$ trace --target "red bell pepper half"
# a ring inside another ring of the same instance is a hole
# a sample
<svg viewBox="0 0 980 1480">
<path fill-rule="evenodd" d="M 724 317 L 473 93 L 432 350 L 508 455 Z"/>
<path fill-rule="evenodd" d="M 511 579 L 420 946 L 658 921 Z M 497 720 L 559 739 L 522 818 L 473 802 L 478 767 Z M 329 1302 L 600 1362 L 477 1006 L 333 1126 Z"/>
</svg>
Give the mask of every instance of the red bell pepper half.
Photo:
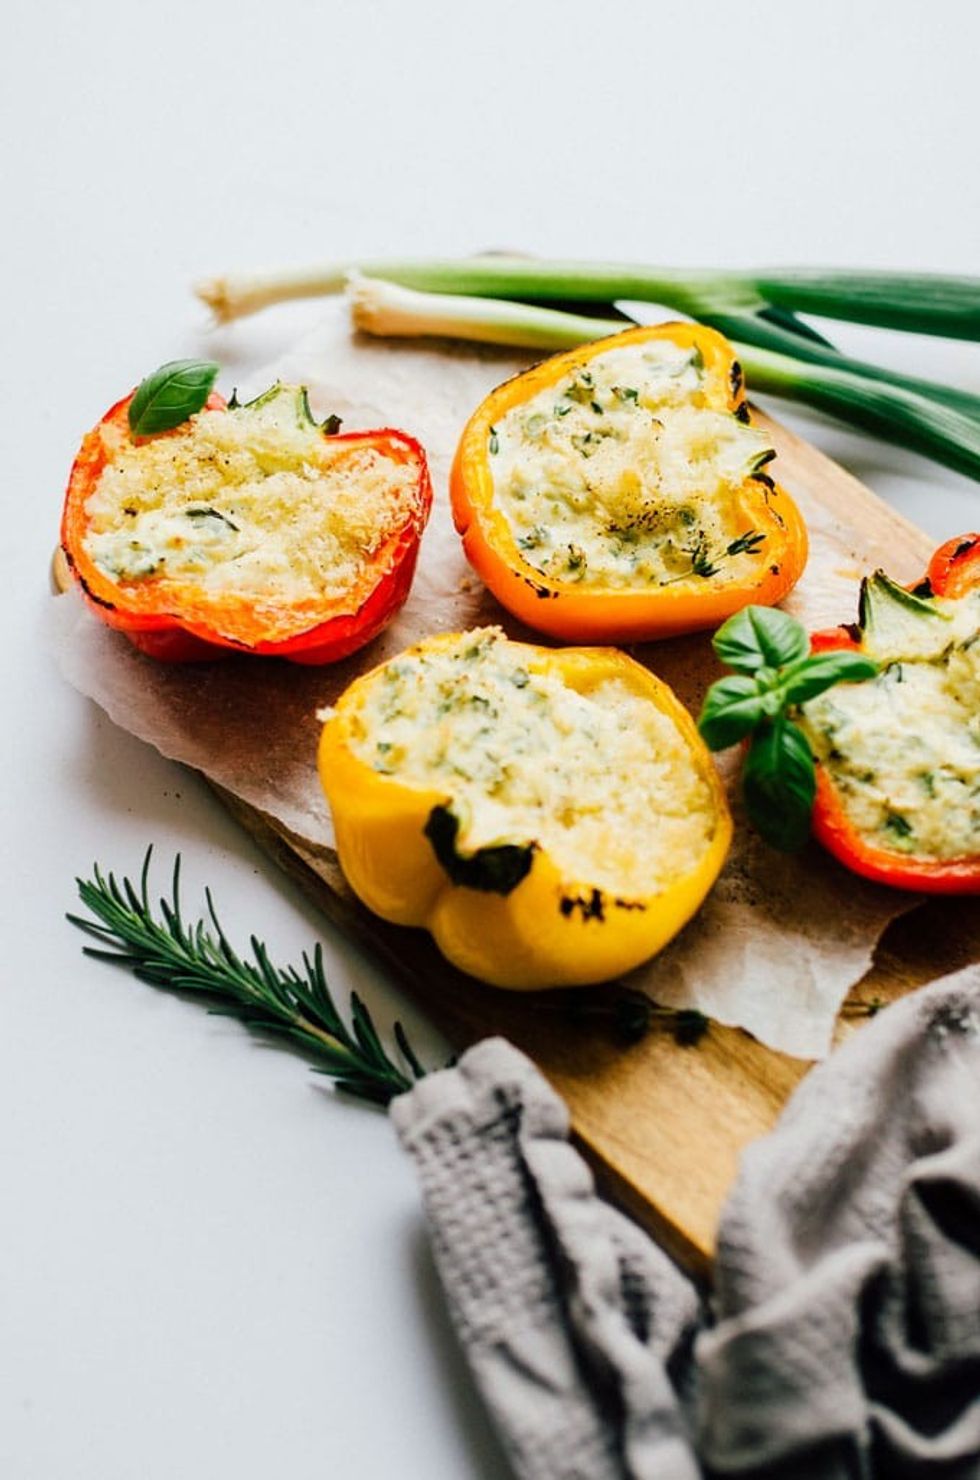
<svg viewBox="0 0 980 1480">
<path fill-rule="evenodd" d="M 128 417 L 132 394 L 119 401 L 84 439 L 69 478 L 60 535 L 67 562 L 89 606 L 105 623 L 125 634 L 141 651 L 164 661 L 212 660 L 235 652 L 280 657 L 302 664 L 327 664 L 346 657 L 380 633 L 406 600 L 415 570 L 420 539 L 431 508 L 432 491 L 425 453 L 419 443 L 401 430 L 384 429 L 338 435 L 312 420 L 303 389 L 280 386 L 244 406 L 229 406 L 221 396 L 211 393 L 204 409 L 242 415 L 279 395 L 297 424 L 314 428 L 330 448 L 327 464 L 335 466 L 368 450 L 410 471 L 411 493 L 404 515 L 365 556 L 351 585 L 340 595 L 296 598 L 274 593 L 249 597 L 240 591 L 205 591 L 190 581 L 115 578 L 94 560 L 85 542 L 92 523 L 87 507 L 104 471 L 123 450 L 153 440 L 133 435 Z M 176 438 L 187 432 L 188 421 L 158 436 Z"/>
<path fill-rule="evenodd" d="M 849 820 L 840 794 L 825 767 L 818 765 L 816 795 L 812 815 L 812 835 L 850 870 L 875 881 L 901 889 L 941 894 L 980 894 L 980 855 L 941 859 L 922 858 L 870 843 Z M 849 648 L 862 651 L 868 632 L 886 608 L 885 619 L 912 622 L 929 619 L 929 604 L 935 597 L 958 599 L 980 586 L 980 534 L 972 533 L 949 540 L 932 556 L 924 579 L 906 590 L 879 575 L 863 583 L 859 623 L 818 632 L 812 636 L 811 648 L 814 653 Z"/>
</svg>

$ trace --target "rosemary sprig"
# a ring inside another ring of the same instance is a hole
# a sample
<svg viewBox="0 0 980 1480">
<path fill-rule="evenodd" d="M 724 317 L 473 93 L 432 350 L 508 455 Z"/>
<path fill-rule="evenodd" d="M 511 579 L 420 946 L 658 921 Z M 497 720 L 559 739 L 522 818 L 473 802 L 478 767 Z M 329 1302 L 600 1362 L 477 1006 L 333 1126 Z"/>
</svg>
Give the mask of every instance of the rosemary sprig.
<svg viewBox="0 0 980 1480">
<path fill-rule="evenodd" d="M 180 855 L 175 859 L 170 900 L 161 897 L 157 919 L 149 898 L 148 879 L 152 850 L 147 849 L 138 889 L 125 876 L 120 883 L 94 866 L 92 879 L 77 879 L 79 897 L 95 920 L 68 913 L 67 919 L 101 944 L 85 948 L 86 955 L 123 964 L 140 980 L 160 988 L 202 999 L 213 1013 L 237 1018 L 255 1033 L 284 1039 L 303 1050 L 317 1071 L 331 1077 L 342 1091 L 373 1103 L 386 1104 L 426 1073 L 399 1022 L 394 1025 L 394 1036 L 408 1073 L 385 1050 L 366 1005 L 352 992 L 349 1028 L 340 1015 L 325 979 L 321 945 L 302 955 L 302 969 L 273 967 L 264 944 L 254 934 L 250 940 L 252 960 L 243 960 L 232 948 L 218 920 L 210 890 L 206 890 L 208 919 L 185 924 L 180 907 Z"/>
</svg>

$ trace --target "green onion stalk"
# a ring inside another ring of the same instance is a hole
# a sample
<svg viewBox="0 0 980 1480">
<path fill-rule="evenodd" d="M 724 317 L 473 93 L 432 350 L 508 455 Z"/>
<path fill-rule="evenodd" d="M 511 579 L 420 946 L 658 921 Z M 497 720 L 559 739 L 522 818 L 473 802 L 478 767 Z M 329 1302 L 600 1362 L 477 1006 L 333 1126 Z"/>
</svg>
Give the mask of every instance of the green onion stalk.
<svg viewBox="0 0 980 1480">
<path fill-rule="evenodd" d="M 733 344 L 752 390 L 807 403 L 841 420 L 881 436 L 980 480 L 980 397 L 974 417 L 942 399 L 885 379 L 883 370 L 871 377 L 834 352 L 812 361 L 735 338 Z M 544 307 L 480 297 L 425 293 L 352 273 L 348 286 L 353 322 L 361 331 L 381 336 L 440 336 L 542 350 L 561 350 L 603 338 L 626 326 L 624 318 L 592 317 Z"/>
<path fill-rule="evenodd" d="M 677 269 L 637 265 L 548 260 L 491 254 L 462 259 L 349 261 L 305 269 L 215 277 L 199 284 L 196 291 L 222 321 L 232 319 L 284 300 L 342 292 L 351 271 L 423 291 L 495 298 L 567 303 L 631 299 L 662 304 L 710 323 L 716 314 L 774 313 L 776 319 L 794 321 L 797 311 L 908 331 L 974 340 L 980 338 L 980 279 L 951 275 L 826 269 L 731 271 Z"/>
<path fill-rule="evenodd" d="M 980 480 L 980 395 L 844 356 L 798 314 L 802 312 L 900 330 L 980 340 L 980 278 L 874 271 L 793 270 L 723 272 L 487 255 L 473 258 L 424 261 L 400 260 L 336 263 L 310 269 L 213 278 L 198 285 L 197 292 L 223 322 L 285 300 L 349 291 L 356 324 L 366 332 L 385 335 L 434 335 L 551 351 L 605 337 L 631 321 L 616 309 L 624 301 L 656 303 L 717 328 L 732 341 L 754 390 L 800 401 Z"/>
</svg>

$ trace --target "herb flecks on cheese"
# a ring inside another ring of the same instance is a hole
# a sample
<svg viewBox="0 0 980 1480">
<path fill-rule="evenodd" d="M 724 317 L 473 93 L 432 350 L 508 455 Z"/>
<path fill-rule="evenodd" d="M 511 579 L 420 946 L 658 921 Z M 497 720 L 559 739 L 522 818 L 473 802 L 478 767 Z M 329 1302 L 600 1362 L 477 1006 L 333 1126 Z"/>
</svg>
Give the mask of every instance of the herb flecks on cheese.
<svg viewBox="0 0 980 1480">
<path fill-rule="evenodd" d="M 875 627 L 865 634 L 865 648 L 884 665 L 877 678 L 863 683 L 839 685 L 802 707 L 802 722 L 815 755 L 829 773 L 849 820 L 873 846 L 928 859 L 946 860 L 980 853 L 980 592 L 972 592 L 960 599 L 931 598 L 931 612 L 905 624 Z"/>
<path fill-rule="evenodd" d="M 580 694 L 553 671 L 536 671 L 522 647 L 509 643 L 497 628 L 462 634 L 452 645 L 404 655 L 381 668 L 351 719 L 351 746 L 371 767 L 404 783 L 442 793 L 460 823 L 456 847 L 466 855 L 499 843 L 538 844 L 556 863 L 565 878 L 624 895 L 653 892 L 696 867 L 714 835 L 715 819 L 708 783 L 692 761 L 689 745 L 668 716 L 617 679 Z"/>
<path fill-rule="evenodd" d="M 704 404 L 700 353 L 664 340 L 615 348 L 588 360 L 587 365 L 504 415 L 490 432 L 488 446 L 495 499 L 527 564 L 554 580 L 608 588 L 662 585 L 685 579 L 740 580 L 765 537 L 745 528 L 736 500 L 741 484 L 773 456 L 769 442 L 758 430 Z"/>
<path fill-rule="evenodd" d="M 372 555 L 406 522 L 415 494 L 416 470 L 371 446 L 330 442 L 304 412 L 305 396 L 294 388 L 282 387 L 248 406 L 199 412 L 176 432 L 141 443 L 116 445 L 85 508 L 89 523 L 84 545 L 93 562 L 114 581 L 128 586 L 148 581 L 272 603 L 339 600 L 354 589 Z"/>
</svg>

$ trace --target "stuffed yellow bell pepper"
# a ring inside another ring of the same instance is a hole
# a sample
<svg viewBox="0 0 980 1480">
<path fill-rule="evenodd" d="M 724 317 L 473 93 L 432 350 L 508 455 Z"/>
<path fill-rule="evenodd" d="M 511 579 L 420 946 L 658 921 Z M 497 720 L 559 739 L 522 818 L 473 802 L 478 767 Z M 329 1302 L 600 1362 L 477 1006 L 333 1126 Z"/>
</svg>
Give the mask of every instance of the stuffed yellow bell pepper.
<svg viewBox="0 0 980 1480">
<path fill-rule="evenodd" d="M 731 838 L 731 822 L 721 782 L 690 717 L 669 688 L 638 663 L 611 649 L 546 649 L 510 641 L 496 628 L 432 637 L 353 682 L 326 719 L 319 750 L 320 775 L 333 815 L 340 863 L 355 893 L 369 908 L 392 923 L 427 928 L 446 957 L 461 970 L 498 987 L 531 989 L 593 983 L 620 975 L 659 951 L 697 910 L 722 866 Z"/>
<path fill-rule="evenodd" d="M 765 434 L 751 424 L 740 368 L 724 336 L 699 324 L 675 323 L 629 330 L 549 359 L 492 391 L 464 428 L 451 475 L 452 512 L 471 564 L 503 605 L 527 625 L 567 641 L 629 642 L 649 640 L 714 627 L 747 604 L 774 605 L 795 585 L 808 556 L 806 528 L 793 501 L 764 470 L 775 454 Z"/>
</svg>

